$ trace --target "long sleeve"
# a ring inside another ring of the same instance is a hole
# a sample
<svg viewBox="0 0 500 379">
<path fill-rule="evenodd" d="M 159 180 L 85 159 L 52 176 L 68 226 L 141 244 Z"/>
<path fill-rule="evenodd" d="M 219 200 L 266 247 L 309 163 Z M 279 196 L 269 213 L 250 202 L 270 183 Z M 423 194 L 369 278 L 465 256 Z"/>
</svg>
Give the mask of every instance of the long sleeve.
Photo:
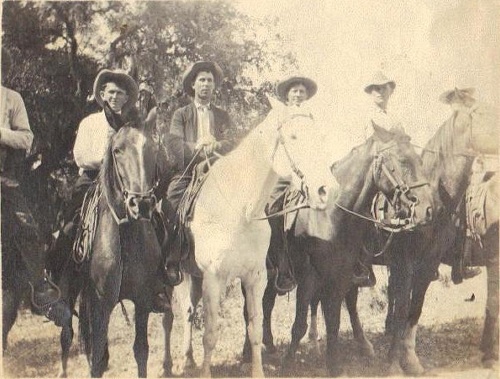
<svg viewBox="0 0 500 379">
<path fill-rule="evenodd" d="M 181 138 L 184 142 L 184 147 L 185 151 L 184 153 L 186 157 L 188 156 L 193 157 L 195 150 L 196 142 L 192 141 L 186 141 L 187 137 L 185 134 L 185 121 L 183 115 L 183 109 L 185 108 L 180 108 L 174 112 L 171 123 L 170 130 L 170 134 Z"/>
<path fill-rule="evenodd" d="M 33 140 L 33 134 L 30 127 L 27 113 L 24 102 L 20 94 L 14 91 L 2 87 L 2 108 L 3 110 L 2 115 L 6 119 L 2 120 L 0 132 L 0 144 L 17 149 L 30 150 Z"/>
</svg>

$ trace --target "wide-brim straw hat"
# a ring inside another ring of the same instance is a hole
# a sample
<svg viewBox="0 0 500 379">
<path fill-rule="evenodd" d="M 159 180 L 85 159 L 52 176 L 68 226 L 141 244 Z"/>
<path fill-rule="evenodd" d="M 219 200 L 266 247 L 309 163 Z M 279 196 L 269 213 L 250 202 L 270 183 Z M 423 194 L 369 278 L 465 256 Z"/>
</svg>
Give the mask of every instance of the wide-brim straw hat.
<svg viewBox="0 0 500 379">
<path fill-rule="evenodd" d="M 222 81 L 223 75 L 222 69 L 220 67 L 217 63 L 208 61 L 198 61 L 193 64 L 187 68 L 183 75 L 182 81 L 184 92 L 191 96 L 194 96 L 194 91 L 192 85 L 198 73 L 202 71 L 205 72 L 209 72 L 213 73 L 215 86 L 219 86 L 221 81 Z"/>
<path fill-rule="evenodd" d="M 453 90 L 450 90 L 446 91 L 439 96 L 439 100 L 445 104 L 449 104 L 454 100 L 458 98 L 463 98 L 465 97 L 474 98 L 473 96 L 475 92 L 475 88 L 467 88 L 459 89 L 455 87 Z"/>
<path fill-rule="evenodd" d="M 309 78 L 302 76 L 292 76 L 278 83 L 276 89 L 277 96 L 283 101 L 287 101 L 287 95 L 289 90 L 293 85 L 302 84 L 307 89 L 308 99 L 312 98 L 316 94 L 317 90 L 317 86 L 316 82 Z"/>
<path fill-rule="evenodd" d="M 372 87 L 377 86 L 382 86 L 388 84 L 392 87 L 393 91 L 396 86 L 396 84 L 394 80 L 389 78 L 380 71 L 377 71 L 373 76 L 369 83 L 365 86 L 364 91 L 369 94 L 371 93 L 372 89 Z"/>
<path fill-rule="evenodd" d="M 101 107 L 104 107 L 104 102 L 100 94 L 103 84 L 110 82 L 112 82 L 116 84 L 127 92 L 128 98 L 127 102 L 124 104 L 123 108 L 125 109 L 129 108 L 135 104 L 138 98 L 138 92 L 139 92 L 137 84 L 134 79 L 130 76 L 124 71 L 120 70 L 116 70 L 102 69 L 98 74 L 94 82 L 93 91 L 94 98 Z"/>
</svg>

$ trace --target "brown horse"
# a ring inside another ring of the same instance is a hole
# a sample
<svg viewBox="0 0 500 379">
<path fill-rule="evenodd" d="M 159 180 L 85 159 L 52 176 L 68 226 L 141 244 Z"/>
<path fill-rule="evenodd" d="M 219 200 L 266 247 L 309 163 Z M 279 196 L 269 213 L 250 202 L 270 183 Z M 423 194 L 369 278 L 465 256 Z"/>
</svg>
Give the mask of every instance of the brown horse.
<svg viewBox="0 0 500 379">
<path fill-rule="evenodd" d="M 73 309 L 77 296 L 81 291 L 79 318 L 80 340 L 88 359 L 91 377 L 101 377 L 107 368 L 109 356 L 107 335 L 110 316 L 117 303 L 124 299 L 131 300 L 135 306 L 135 329 L 134 354 L 138 367 L 138 377 L 147 377 L 148 344 L 147 337 L 148 318 L 152 309 L 158 269 L 163 261 L 161 251 L 152 221 L 152 217 L 156 204 L 155 190 L 158 184 L 158 171 L 159 148 L 152 136 L 152 131 L 136 119 L 120 127 L 115 135 L 111 137 L 98 180 L 100 194 L 96 208 L 98 219 L 93 241 L 91 245 L 88 258 L 77 264 L 70 257 L 59 280 L 64 298 Z M 63 327 L 61 334 L 62 356 L 62 369 L 60 376 L 66 376 L 67 363 L 69 350 L 73 336 L 71 321 Z M 172 177 L 167 171 L 164 177 Z M 162 169 L 169 169 L 168 165 Z"/>
<path fill-rule="evenodd" d="M 314 296 L 318 296 L 322 304 L 327 330 L 327 341 L 326 364 L 330 375 L 338 376 L 342 371 L 337 352 L 339 348 L 338 337 L 341 304 L 351 287 L 351 280 L 355 264 L 362 249 L 361 241 L 370 223 L 363 219 L 376 192 L 381 190 L 398 208 L 397 218 L 408 229 L 429 223 L 432 219 L 433 205 L 431 194 L 421 171 L 420 160 L 413 147 L 408 136 L 398 132 L 391 133 L 383 130 L 378 130 L 364 144 L 353 149 L 351 153 L 333 166 L 333 171 L 341 186 L 341 192 L 336 202 L 328 209 L 333 230 L 333 236 L 330 242 L 311 237 L 288 237 L 288 243 L 298 284 L 295 321 L 292 328 L 292 340 L 283 364 L 284 369 L 290 369 L 300 341 L 307 329 L 307 314 L 309 305 Z M 264 343 L 268 351 L 275 351 L 270 322 L 272 309 L 276 294 L 273 281 L 269 279 L 263 301 L 264 311 Z M 245 343 L 244 356 L 248 356 L 248 343 Z M 363 335 L 364 340 L 359 342 L 370 344 Z M 273 254 L 271 246 L 268 254 Z"/>
<path fill-rule="evenodd" d="M 390 363 L 389 372 L 398 374 L 402 367 L 406 373 L 417 375 L 424 371 L 415 352 L 417 325 L 422 309 L 426 291 L 447 251 L 454 246 L 458 231 L 455 225 L 455 214 L 461 203 L 468 186 L 472 164 L 477 154 L 491 154 L 498 153 L 498 144 L 490 136 L 498 134 L 498 124 L 493 122 L 494 118 L 484 117 L 471 111 L 460 110 L 454 113 L 438 130 L 422 151 L 423 171 L 428 179 L 438 207 L 431 235 L 423 239 L 418 230 L 396 238 L 388 249 L 385 264 L 389 264 L 390 270 L 388 293 L 388 312 L 386 322 L 386 333 L 393 335 L 393 342 L 389 355 Z M 482 248 L 474 246 L 481 249 L 484 257 L 482 264 L 487 267 L 488 289 L 485 324 L 481 344 L 484 366 L 491 366 L 498 357 L 498 285 L 499 247 L 498 220 L 499 180 L 496 174 L 485 183 L 486 193 L 484 206 L 486 219 L 484 230 L 481 234 Z M 354 329 L 363 334 L 359 318 L 351 317 Z M 350 312 L 355 307 L 356 293 L 353 298 L 355 304 L 348 307 Z M 412 261 L 407 258 L 412 255 L 420 259 Z"/>
</svg>

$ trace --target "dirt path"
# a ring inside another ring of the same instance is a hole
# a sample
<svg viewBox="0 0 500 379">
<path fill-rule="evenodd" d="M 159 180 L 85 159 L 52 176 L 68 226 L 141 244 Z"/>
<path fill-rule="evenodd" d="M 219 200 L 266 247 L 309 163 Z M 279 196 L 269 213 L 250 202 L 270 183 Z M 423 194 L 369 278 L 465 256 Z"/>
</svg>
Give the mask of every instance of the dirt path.
<svg viewBox="0 0 500 379">
<path fill-rule="evenodd" d="M 417 350 L 428 377 L 471 378 L 498 378 L 498 371 L 481 369 L 479 347 L 485 303 L 485 274 L 457 286 L 449 283 L 447 268 L 442 270 L 443 279 L 432 284 L 429 290 L 417 338 Z M 20 315 L 9 337 L 9 346 L 3 358 L 3 377 L 53 377 L 57 375 L 59 364 L 59 329 L 42 318 L 33 316 L 25 309 Z M 343 310 L 341 327 L 342 355 L 346 377 L 385 377 L 386 359 L 391 339 L 383 334 L 385 296 L 384 292 L 386 280 L 384 271 L 380 269 L 377 273 L 379 283 L 375 289 L 364 289 L 360 295 L 360 317 L 376 352 L 376 358 L 369 359 L 359 356 L 349 326 L 347 312 Z M 313 344 L 305 338 L 297 355 L 295 367 L 287 368 L 286 372 L 280 371 L 280 357 L 286 351 L 290 338 L 290 330 L 294 316 L 294 292 L 290 296 L 278 297 L 273 318 L 275 341 L 279 350 L 279 355 L 264 358 L 266 376 L 327 377 L 323 355 L 318 356 Z M 222 335 L 214 356 L 213 376 L 222 377 L 237 377 L 248 376 L 248 370 L 240 364 L 244 333 L 244 325 L 241 313 L 242 300 L 239 291 L 239 286 L 235 285 L 229 292 L 222 310 Z M 137 373 L 132 351 L 133 328 L 127 325 L 118 306 L 112 316 L 109 335 L 110 355 L 110 369 L 104 374 L 108 377 L 135 377 Z M 153 314 L 150 319 L 149 330 L 150 356 L 148 365 L 150 377 L 158 377 L 161 368 L 163 349 L 163 334 L 160 315 Z M 77 335 L 75 337 L 69 364 L 69 376 L 74 377 L 85 377 L 89 374 L 86 358 L 78 353 Z M 174 374 L 180 374 L 182 328 L 178 307 L 174 307 L 176 318 L 174 325 L 173 340 Z M 202 360 L 201 329 L 196 329 L 194 335 L 195 360 L 200 365 Z M 131 320 L 133 315 L 133 304 L 125 302 Z M 466 302 L 473 292 L 476 299 L 472 302 Z M 320 332 L 324 334 L 324 325 L 320 322 Z M 320 341 L 320 350 L 324 351 L 324 341 Z"/>
</svg>

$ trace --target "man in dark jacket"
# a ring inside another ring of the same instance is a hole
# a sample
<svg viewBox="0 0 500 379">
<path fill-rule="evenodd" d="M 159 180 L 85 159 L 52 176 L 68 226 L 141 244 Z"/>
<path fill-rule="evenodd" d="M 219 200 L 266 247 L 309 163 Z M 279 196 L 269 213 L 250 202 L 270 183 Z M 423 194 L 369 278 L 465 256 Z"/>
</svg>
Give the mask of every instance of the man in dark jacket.
<svg viewBox="0 0 500 379">
<path fill-rule="evenodd" d="M 191 180 L 191 172 L 195 164 L 200 162 L 214 153 L 225 154 L 232 149 L 233 144 L 225 134 L 231 126 L 231 121 L 228 113 L 212 104 L 214 90 L 220 83 L 224 74 L 216 62 L 199 61 L 190 66 L 183 75 L 183 90 L 194 99 L 192 103 L 176 110 L 172 118 L 169 138 L 179 139 L 174 153 L 182 171 L 173 178 L 168 188 L 164 211 L 170 223 L 175 223 L 175 216 L 181 199 Z M 178 285 L 182 279 L 179 266 L 180 260 L 180 250 L 171 248 L 166 264 L 166 271 L 167 281 L 172 285 Z"/>
</svg>

